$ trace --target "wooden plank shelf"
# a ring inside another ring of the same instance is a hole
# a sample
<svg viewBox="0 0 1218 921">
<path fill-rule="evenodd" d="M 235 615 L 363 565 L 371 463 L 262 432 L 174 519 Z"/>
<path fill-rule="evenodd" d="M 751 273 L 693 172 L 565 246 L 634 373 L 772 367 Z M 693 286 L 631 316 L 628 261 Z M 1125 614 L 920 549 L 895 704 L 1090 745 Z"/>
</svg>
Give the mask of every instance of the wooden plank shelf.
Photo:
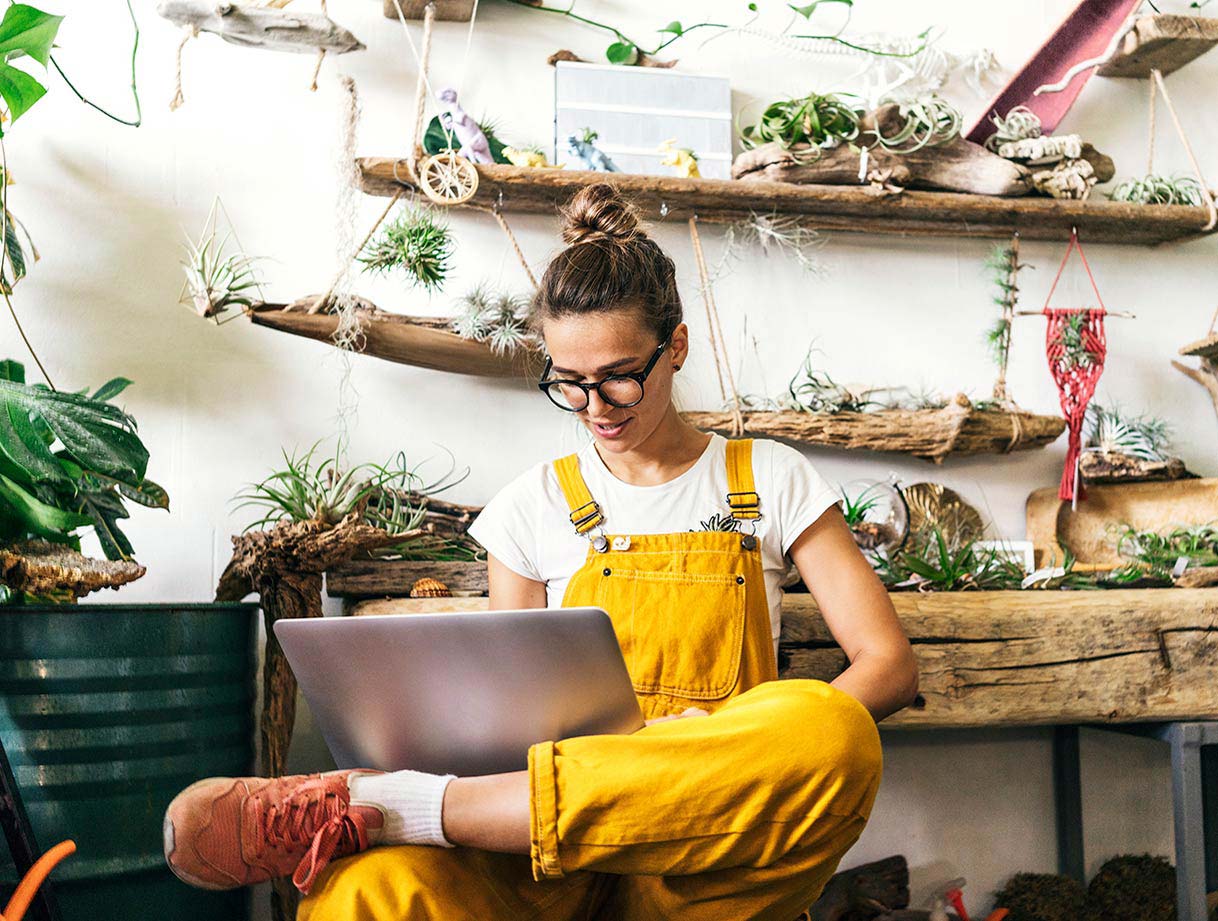
<svg viewBox="0 0 1218 921">
<path fill-rule="evenodd" d="M 1086 591 L 985 591 L 890 594 L 916 655 L 920 672 L 919 702 L 884 721 L 884 727 L 931 729 L 1218 719 L 1218 590 L 1169 588 Z M 784 595 L 779 659 L 781 677 L 832 680 L 848 664 L 809 594 Z M 486 610 L 488 598 L 393 599 L 363 601 L 352 608 L 355 614 L 419 613 L 452 610 Z"/>
<path fill-rule="evenodd" d="M 1011 198 L 919 190 L 886 195 L 866 187 L 809 185 L 765 181 L 698 179 L 556 169 L 536 169 L 495 164 L 478 166 L 479 187 L 469 206 L 525 213 L 551 214 L 581 188 L 593 182 L 610 182 L 628 196 L 651 221 L 683 222 L 693 215 L 706 222 L 725 223 L 748 218 L 752 213 L 802 216 L 819 230 L 883 234 L 1006 239 L 1017 229 L 1024 239 L 1066 241 L 1075 227 L 1084 241 L 1151 245 L 1201 236 L 1209 215 L 1205 207 L 1176 205 L 1141 205 L 1100 200 L 1073 201 L 1034 197 Z M 403 186 L 393 175 L 406 176 L 403 162 L 390 158 L 358 158 L 362 190 L 370 195 L 391 196 Z"/>
<path fill-rule="evenodd" d="M 1218 43 L 1218 19 L 1174 14 L 1157 14 L 1139 18 L 1124 36 L 1115 54 L 1097 71 L 1101 76 L 1129 78 L 1148 78 L 1154 68 L 1166 75 L 1178 69 L 1203 54 Z"/>
<path fill-rule="evenodd" d="M 977 409 L 961 393 L 942 409 L 908 410 L 883 410 L 871 412 L 814 413 L 795 411 L 743 411 L 744 433 L 803 443 L 848 449 L 906 453 L 938 464 L 951 455 L 999 454 L 1045 446 L 1055 441 L 1066 428 L 1062 417 Z M 733 417 L 730 412 L 682 412 L 683 419 L 700 429 L 732 434 Z"/>
<path fill-rule="evenodd" d="M 485 377 L 535 379 L 543 365 L 536 351 L 497 354 L 485 343 L 465 338 L 451 331 L 446 318 L 418 317 L 395 314 L 369 306 L 355 309 L 361 332 L 353 351 L 393 362 L 431 369 Z M 332 344 L 339 320 L 335 314 L 323 312 L 311 314 L 302 309 L 286 309 L 313 302 L 314 298 L 305 298 L 290 305 L 261 303 L 247 310 L 248 319 L 255 325 Z"/>
</svg>

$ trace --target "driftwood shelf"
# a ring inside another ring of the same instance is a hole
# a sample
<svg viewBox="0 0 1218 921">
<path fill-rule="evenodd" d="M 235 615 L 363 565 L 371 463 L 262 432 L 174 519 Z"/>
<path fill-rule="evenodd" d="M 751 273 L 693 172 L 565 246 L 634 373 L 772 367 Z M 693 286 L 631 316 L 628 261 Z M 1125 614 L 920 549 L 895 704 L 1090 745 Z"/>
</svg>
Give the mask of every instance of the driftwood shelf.
<svg viewBox="0 0 1218 921">
<path fill-rule="evenodd" d="M 393 362 L 449 372 L 488 377 L 515 378 L 535 378 L 542 366 L 535 352 L 498 355 L 486 344 L 462 337 L 451 331 L 448 319 L 397 315 L 371 307 L 361 307 L 356 310 L 363 334 L 356 344 L 355 351 Z M 339 322 L 337 315 L 322 312 L 310 314 L 300 309 L 285 310 L 283 304 L 258 304 L 246 311 L 249 319 L 256 325 L 303 337 L 331 343 Z M 296 304 L 312 301 L 307 297 Z"/>
<path fill-rule="evenodd" d="M 477 193 L 468 205 L 483 208 L 501 206 L 505 211 L 551 214 L 581 188 L 593 182 L 609 181 L 627 195 L 651 221 L 683 221 L 696 214 L 701 221 L 725 223 L 748 218 L 751 213 L 775 213 L 805 217 L 820 230 L 868 233 L 1006 239 L 1017 229 L 1024 239 L 1066 241 L 1074 227 L 1085 241 L 1152 245 L 1202 235 L 1209 216 L 1205 207 L 1131 204 L 1101 200 L 1075 201 L 1027 197 L 1013 198 L 913 190 L 891 195 L 856 186 L 801 185 L 781 182 L 698 179 L 552 169 L 536 169 L 495 164 L 477 166 L 480 179 Z M 390 158 L 358 158 L 363 192 L 390 197 L 403 185 L 394 178 L 395 162 L 399 176 L 407 175 L 400 162 Z"/>
<path fill-rule="evenodd" d="M 1169 588 L 1101 591 L 1030 591 L 895 593 L 890 596 L 918 658 L 921 690 L 917 704 L 885 720 L 884 727 L 931 728 L 996 727 L 1088 723 L 1218 719 L 1218 590 Z M 846 657 L 834 641 L 811 595 L 790 593 L 783 597 L 780 676 L 831 680 L 846 666 Z M 362 601 L 352 609 L 358 614 L 416 613 L 447 610 L 486 610 L 487 598 L 397 599 Z"/>
<path fill-rule="evenodd" d="M 1139 18 L 1134 25 L 1125 35 L 1117 51 L 1110 60 L 1097 71 L 1100 75 L 1111 77 L 1148 78 L 1154 68 L 1165 74 L 1171 73 L 1203 54 L 1218 43 L 1218 19 L 1174 14 L 1159 14 Z"/>
<path fill-rule="evenodd" d="M 944 408 L 936 410 L 886 410 L 871 412 L 811 413 L 795 411 L 743 412 L 745 434 L 773 437 L 801 443 L 849 449 L 905 453 L 941 464 L 946 456 L 998 453 L 1042 447 L 1056 440 L 1065 428 L 1064 420 L 1056 416 L 977 409 L 961 394 Z M 683 412 L 681 416 L 697 428 L 731 434 L 733 421 L 731 412 Z"/>
</svg>

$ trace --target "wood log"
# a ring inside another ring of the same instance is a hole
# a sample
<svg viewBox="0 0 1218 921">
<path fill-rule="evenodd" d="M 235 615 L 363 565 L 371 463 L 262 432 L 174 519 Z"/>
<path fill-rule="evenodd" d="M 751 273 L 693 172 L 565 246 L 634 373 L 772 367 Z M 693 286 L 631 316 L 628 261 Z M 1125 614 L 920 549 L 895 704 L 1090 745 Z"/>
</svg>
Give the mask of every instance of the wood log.
<svg viewBox="0 0 1218 921">
<path fill-rule="evenodd" d="M 1107 77 L 1147 78 L 1154 68 L 1166 75 L 1178 69 L 1218 44 L 1218 19 L 1174 14 L 1157 14 L 1139 18 L 1124 36 L 1118 50 L 1097 72 Z"/>
<path fill-rule="evenodd" d="M 896 855 L 834 874 L 826 885 L 821 895 L 808 910 L 807 921 L 842 921 L 849 918 L 872 917 L 887 910 L 905 909 L 910 901 L 908 864 L 904 856 Z"/>
<path fill-rule="evenodd" d="M 361 333 L 352 350 L 392 362 L 449 372 L 478 376 L 535 380 L 542 365 L 537 350 L 521 350 L 505 355 L 496 354 L 487 344 L 462 337 L 451 331 L 445 318 L 416 317 L 393 314 L 370 306 L 355 309 Z M 333 344 L 339 321 L 335 314 L 325 312 L 307 313 L 305 308 L 317 299 L 308 296 L 290 304 L 256 304 L 245 312 L 255 325 Z"/>
<path fill-rule="evenodd" d="M 920 672 L 920 690 L 916 704 L 884 720 L 884 728 L 934 729 L 1218 719 L 1218 590 L 1169 588 L 1099 591 L 979 591 L 932 593 L 895 593 L 890 596 L 915 652 Z M 847 666 L 847 658 L 835 642 L 811 595 L 790 593 L 783 597 L 779 677 L 832 680 Z M 360 602 L 355 613 L 375 614 L 487 609 L 487 598 L 399 599 Z"/>
<path fill-rule="evenodd" d="M 1195 478 L 1186 468 L 1182 459 L 1175 457 L 1158 460 L 1148 460 L 1116 452 L 1097 451 L 1088 449 L 1080 455 L 1079 468 L 1080 477 L 1087 483 L 1104 484 L 1125 482 L 1156 481 Z"/>
<path fill-rule="evenodd" d="M 467 207 L 487 208 L 498 206 L 509 212 L 554 215 L 557 208 L 590 182 L 609 182 L 652 220 L 684 223 L 691 215 L 709 223 L 732 223 L 762 212 L 804 217 L 819 230 L 866 233 L 936 235 L 1007 240 L 1018 229 L 1023 239 L 1068 241 L 1072 228 L 1090 242 L 1152 244 L 1204 235 L 1209 216 L 1206 208 L 1198 206 L 1132 204 L 1102 200 L 1074 201 L 1031 197 L 1011 198 L 943 192 L 908 191 L 897 196 L 849 186 L 801 185 L 780 182 L 723 180 L 532 168 L 492 164 L 478 165 L 479 187 Z M 392 196 L 405 185 L 394 175 L 405 177 L 400 161 L 389 158 L 359 158 L 362 190 L 368 194 Z"/>
<path fill-rule="evenodd" d="M 211 0 L 162 0 L 157 7 L 158 14 L 177 25 L 215 34 L 226 41 L 240 46 L 276 51 L 303 53 L 315 53 L 320 50 L 336 54 L 364 50 L 365 46 L 353 34 L 324 15 L 250 4 Z"/>
<path fill-rule="evenodd" d="M 849 449 L 905 453 L 941 464 L 946 456 L 998 453 L 1041 447 L 1054 441 L 1066 429 L 1063 418 L 1020 412 L 975 409 L 963 394 L 958 394 L 945 408 L 934 410 L 883 410 L 871 412 L 810 413 L 797 411 L 759 411 L 743 413 L 745 433 Z M 682 412 L 682 418 L 701 429 L 730 433 L 734 422 L 731 412 Z"/>
<path fill-rule="evenodd" d="M 811 145 L 801 144 L 786 148 L 775 142 L 742 153 L 732 164 L 732 179 L 840 185 L 858 185 L 877 173 L 887 182 L 903 188 L 942 190 L 996 196 L 1022 196 L 1030 192 L 1027 169 L 961 137 L 957 137 L 945 143 L 906 153 L 895 153 L 877 146 L 868 150 L 866 176 L 860 179 L 860 152 L 845 144 L 823 150 L 814 159 Z M 877 128 L 886 136 L 896 136 L 904 121 L 896 104 L 887 104 L 863 117 L 861 127 L 865 144 Z"/>
<path fill-rule="evenodd" d="M 41 539 L 14 542 L 0 549 L 0 581 L 15 592 L 43 596 L 53 596 L 65 593 L 74 600 L 105 588 L 116 589 L 140 578 L 146 573 L 146 568 L 133 560 L 101 560 L 88 557 L 66 546 Z"/>
<path fill-rule="evenodd" d="M 435 577 L 455 592 L 474 591 L 484 595 L 488 590 L 487 566 L 485 562 L 423 562 L 365 559 L 354 559 L 330 568 L 326 574 L 326 591 L 331 597 L 362 598 L 406 595 L 415 580 L 424 577 Z"/>
<path fill-rule="evenodd" d="M 1159 530 L 1172 527 L 1206 524 L 1218 519 L 1218 478 L 1192 478 L 1166 481 L 1099 485 L 1088 488 L 1085 499 L 1073 510 L 1070 503 L 1059 499 L 1056 485 L 1032 491 L 1026 503 L 1026 537 L 1033 543 L 1036 566 L 1044 566 L 1054 559 L 1061 564 L 1067 546 L 1077 560 L 1076 567 L 1079 571 L 1109 570 L 1128 562 L 1116 549 L 1113 528 L 1125 524 L 1139 530 Z"/>
</svg>

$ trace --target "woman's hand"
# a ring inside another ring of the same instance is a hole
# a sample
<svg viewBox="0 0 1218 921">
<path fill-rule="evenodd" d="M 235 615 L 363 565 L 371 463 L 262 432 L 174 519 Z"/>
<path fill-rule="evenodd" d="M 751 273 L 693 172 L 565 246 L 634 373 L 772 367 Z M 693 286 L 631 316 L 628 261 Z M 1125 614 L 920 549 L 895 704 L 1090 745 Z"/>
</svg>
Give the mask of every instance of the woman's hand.
<svg viewBox="0 0 1218 921">
<path fill-rule="evenodd" d="M 692 717 L 709 716 L 709 712 L 700 708 L 689 707 L 680 713 L 666 715 L 661 717 L 645 720 L 645 725 L 649 726 L 653 724 L 671 720 Z"/>
</svg>

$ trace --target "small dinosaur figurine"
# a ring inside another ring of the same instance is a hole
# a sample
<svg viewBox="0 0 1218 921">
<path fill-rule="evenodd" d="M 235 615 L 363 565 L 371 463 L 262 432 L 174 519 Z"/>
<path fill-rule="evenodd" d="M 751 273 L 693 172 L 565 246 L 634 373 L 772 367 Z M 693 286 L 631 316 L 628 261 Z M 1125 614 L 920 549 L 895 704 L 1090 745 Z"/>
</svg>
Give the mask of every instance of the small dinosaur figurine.
<svg viewBox="0 0 1218 921">
<path fill-rule="evenodd" d="M 562 168 L 561 164 L 550 164 L 545 155 L 540 149 L 535 147 L 527 148 L 503 147 L 503 154 L 512 164 L 519 167 L 540 168 Z"/>
<path fill-rule="evenodd" d="M 690 148 L 675 148 L 675 139 L 668 139 L 661 144 L 658 149 L 660 153 L 664 155 L 660 165 L 677 167 L 677 176 L 691 178 L 701 178 L 696 155 Z"/>
<path fill-rule="evenodd" d="M 459 155 L 474 163 L 489 164 L 495 162 L 486 136 L 475 120 L 458 103 L 456 90 L 447 87 L 439 93 L 438 97 L 442 110 L 439 117 L 442 126 L 447 130 L 452 132 L 460 143 Z"/>
<path fill-rule="evenodd" d="M 585 128 L 582 139 L 576 134 L 567 135 L 567 153 L 587 169 L 593 171 L 616 172 L 622 172 L 606 154 L 595 147 L 594 143 L 598 136 L 596 132 Z"/>
</svg>

